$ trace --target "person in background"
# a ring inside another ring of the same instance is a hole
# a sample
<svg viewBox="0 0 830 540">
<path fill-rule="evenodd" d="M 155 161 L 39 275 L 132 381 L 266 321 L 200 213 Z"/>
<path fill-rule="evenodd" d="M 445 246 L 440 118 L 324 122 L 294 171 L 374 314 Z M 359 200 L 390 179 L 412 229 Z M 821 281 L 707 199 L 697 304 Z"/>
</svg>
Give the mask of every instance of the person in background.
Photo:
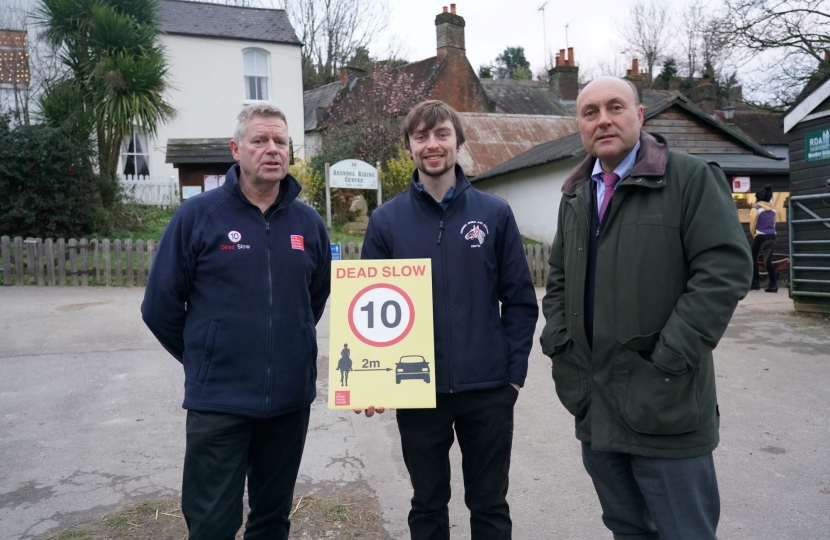
<svg viewBox="0 0 830 540">
<path fill-rule="evenodd" d="M 754 238 L 752 246 L 753 274 L 751 290 L 760 290 L 760 276 L 758 264 L 759 253 L 763 256 L 763 261 L 769 277 L 769 283 L 766 292 L 774 293 L 778 291 L 776 273 L 772 260 L 776 237 L 775 229 L 776 211 L 771 203 L 773 193 L 771 185 L 767 184 L 756 193 L 756 205 L 750 212 L 750 231 Z"/>
</svg>

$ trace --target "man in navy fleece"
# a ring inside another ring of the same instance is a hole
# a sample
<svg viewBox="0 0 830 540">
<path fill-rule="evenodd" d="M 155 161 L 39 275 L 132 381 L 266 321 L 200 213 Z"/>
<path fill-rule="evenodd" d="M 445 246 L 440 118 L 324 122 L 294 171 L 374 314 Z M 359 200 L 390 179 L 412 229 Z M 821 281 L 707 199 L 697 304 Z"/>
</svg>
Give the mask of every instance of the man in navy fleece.
<svg viewBox="0 0 830 540">
<path fill-rule="evenodd" d="M 283 112 L 267 103 L 248 106 L 238 116 L 231 148 L 235 161 L 223 186 L 184 201 L 163 234 L 149 277 L 142 307 L 143 320 L 165 348 L 183 364 L 185 376 L 186 444 L 182 493 L 182 507 L 191 540 L 233 540 L 242 523 L 242 500 L 247 475 L 250 509 L 244 539 L 287 539 L 290 525 L 288 517 L 307 431 L 310 406 L 316 395 L 316 324 L 322 315 L 330 287 L 330 246 L 323 220 L 312 208 L 296 199 L 302 187 L 288 172 L 290 156 L 287 122 Z"/>
<path fill-rule="evenodd" d="M 415 166 L 409 189 L 376 209 L 371 216 L 362 251 L 362 259 L 430 258 L 432 263 L 437 408 L 396 411 L 404 459 L 414 490 L 408 521 L 412 540 L 449 540 L 450 461 L 448 453 L 456 435 L 462 454 L 466 504 L 469 509 L 472 540 L 510 540 L 513 530 L 506 499 L 513 430 L 513 409 L 527 373 L 529 355 L 538 314 L 538 306 L 521 239 L 512 211 L 504 200 L 472 188 L 456 159 L 464 140 L 463 123 L 454 109 L 441 101 L 426 101 L 414 107 L 404 121 L 402 137 Z M 367 416 L 374 414 L 374 407 L 368 408 Z"/>
</svg>

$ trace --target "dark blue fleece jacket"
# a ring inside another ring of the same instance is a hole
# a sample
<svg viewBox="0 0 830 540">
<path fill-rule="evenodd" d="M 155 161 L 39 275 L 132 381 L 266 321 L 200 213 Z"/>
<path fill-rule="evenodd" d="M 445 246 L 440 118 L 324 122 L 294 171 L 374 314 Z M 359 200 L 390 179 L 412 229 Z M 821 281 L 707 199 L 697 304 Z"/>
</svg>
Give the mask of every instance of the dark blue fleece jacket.
<svg viewBox="0 0 830 540">
<path fill-rule="evenodd" d="M 520 235 L 512 212 L 504 200 L 472 188 L 460 167 L 456 166 L 456 194 L 444 210 L 430 195 L 418 187 L 418 170 L 414 172 L 409 189 L 376 209 L 371 216 L 362 251 L 362 259 L 430 258 L 432 262 L 434 325 L 437 392 L 442 393 L 501 387 L 509 383 L 523 385 L 527 372 L 528 359 L 538 315 L 538 306 Z"/>
<path fill-rule="evenodd" d="M 316 323 L 321 318 L 330 289 L 330 246 L 323 220 L 312 208 L 296 199 L 302 187 L 290 174 L 282 180 L 279 201 L 265 215 L 244 197 L 238 185 L 239 165 L 232 166 L 222 187 L 188 199 L 177 209 L 163 235 L 151 269 L 141 310 L 144 321 L 163 346 L 185 366 L 185 409 L 206 412 L 222 412 L 251 417 L 271 417 L 309 405 L 316 397 Z"/>
</svg>

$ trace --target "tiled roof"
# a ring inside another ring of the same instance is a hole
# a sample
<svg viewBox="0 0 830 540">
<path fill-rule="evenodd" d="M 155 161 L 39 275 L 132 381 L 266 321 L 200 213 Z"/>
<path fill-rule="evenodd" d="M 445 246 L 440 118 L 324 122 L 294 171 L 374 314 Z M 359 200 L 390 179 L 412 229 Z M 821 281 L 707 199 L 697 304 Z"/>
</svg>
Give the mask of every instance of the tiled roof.
<svg viewBox="0 0 830 540">
<path fill-rule="evenodd" d="M 318 114 L 329 107 L 336 96 L 341 87 L 339 82 L 334 82 L 304 92 L 303 96 L 304 104 L 304 131 L 311 131 L 317 128 L 320 120 Z"/>
<path fill-rule="evenodd" d="M 196 36 L 302 45 L 290 23 L 286 10 L 272 9 L 248 8 L 179 0 L 160 0 L 159 5 L 159 22 L 161 30 L 167 34 Z"/>
<path fill-rule="evenodd" d="M 445 61 L 434 57 L 407 64 L 397 68 L 386 71 L 376 71 L 370 75 L 351 80 L 348 91 L 340 94 L 334 98 L 329 118 L 332 122 L 337 122 L 340 118 L 337 108 L 349 108 L 352 104 L 357 108 L 364 108 L 364 103 L 384 98 L 378 94 L 401 86 L 405 87 L 408 94 L 404 101 L 415 104 L 427 98 L 428 93 L 436 76 L 444 65 Z M 375 83 L 385 77 L 386 82 L 382 91 L 376 90 Z M 391 115 L 404 115 L 406 110 L 392 112 Z M 376 103 L 382 108 L 384 103 Z M 388 111 L 383 113 L 389 115 Z"/>
<path fill-rule="evenodd" d="M 458 161 L 468 176 L 473 177 L 491 169 L 541 143 L 554 140 L 577 131 L 575 117 L 561 116 L 514 114 L 461 113 L 466 141 L 458 155 Z"/>
<path fill-rule="evenodd" d="M 234 159 L 230 149 L 230 138 L 210 138 L 208 139 L 168 139 L 165 162 L 176 164 L 201 163 L 233 163 Z"/>
<path fill-rule="evenodd" d="M 575 115 L 573 103 L 562 102 L 549 88 L 547 83 L 536 81 L 482 78 L 480 80 L 487 96 L 506 112 L 513 114 L 528 114 L 570 116 Z"/>
<path fill-rule="evenodd" d="M 747 111 L 737 110 L 734 115 L 733 118 L 729 124 L 763 145 L 789 145 L 788 137 L 784 132 L 782 125 L 782 118 L 781 114 L 758 111 Z M 718 120 L 725 121 L 720 110 L 718 113 Z"/>
</svg>

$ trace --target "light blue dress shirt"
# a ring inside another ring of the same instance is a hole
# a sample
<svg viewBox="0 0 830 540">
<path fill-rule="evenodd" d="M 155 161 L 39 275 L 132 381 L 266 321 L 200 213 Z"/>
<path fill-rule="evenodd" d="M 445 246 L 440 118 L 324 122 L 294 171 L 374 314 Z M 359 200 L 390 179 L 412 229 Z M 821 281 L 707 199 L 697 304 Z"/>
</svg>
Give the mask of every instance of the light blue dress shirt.
<svg viewBox="0 0 830 540">
<path fill-rule="evenodd" d="M 620 177 L 614 187 L 616 189 L 619 185 L 629 174 L 635 164 L 640 144 L 640 140 L 624 160 L 612 171 Z M 599 159 L 596 159 L 591 178 L 597 182 L 597 208 L 601 208 L 605 192 L 605 186 L 600 174 L 604 172 Z"/>
</svg>

